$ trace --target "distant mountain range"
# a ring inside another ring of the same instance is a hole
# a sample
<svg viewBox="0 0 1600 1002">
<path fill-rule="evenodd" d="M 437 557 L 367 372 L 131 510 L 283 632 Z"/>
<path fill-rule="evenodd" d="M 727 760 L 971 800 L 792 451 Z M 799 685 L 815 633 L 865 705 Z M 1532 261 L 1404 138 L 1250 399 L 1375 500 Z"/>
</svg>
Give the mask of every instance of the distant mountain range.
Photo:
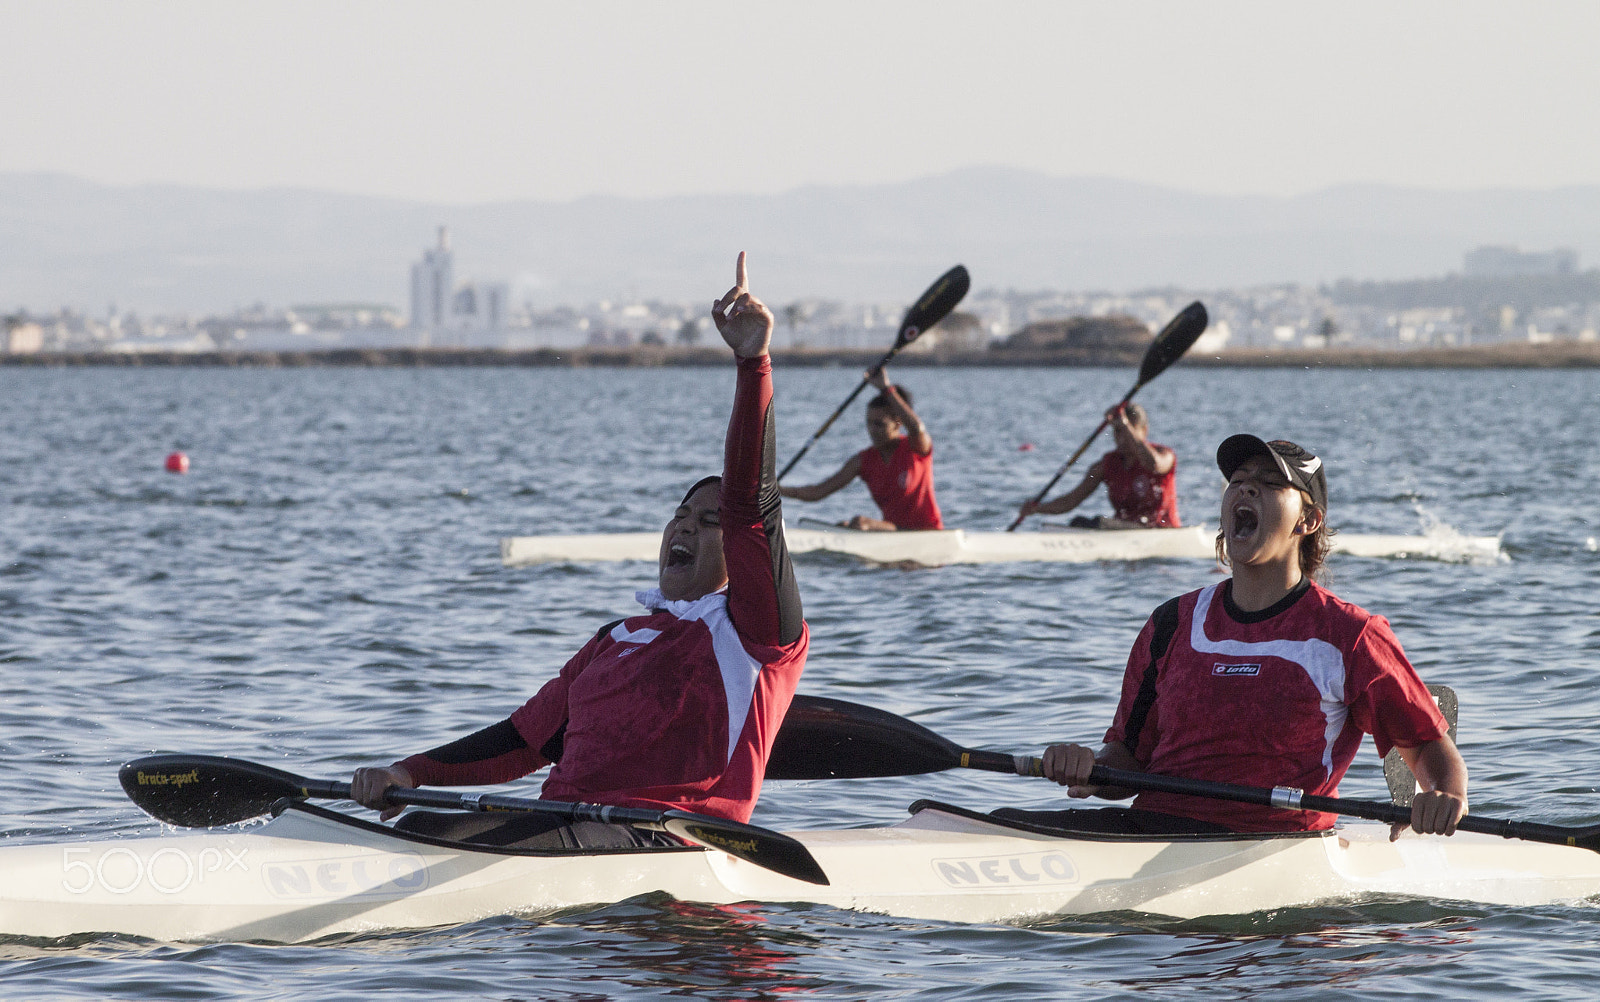
<svg viewBox="0 0 1600 1002">
<path fill-rule="evenodd" d="M 635 199 L 593 196 L 574 201 L 437 205 L 302 189 L 224 190 L 164 185 L 113 187 L 55 174 L 0 173 L 0 310 L 117 306 L 145 311 L 219 311 L 253 303 L 376 302 L 407 308 L 409 266 L 434 240 L 438 225 L 451 227 L 458 278 L 512 282 L 517 294 L 542 306 L 629 297 L 709 301 L 730 283 L 734 251 L 748 249 L 757 290 L 775 303 L 810 298 L 903 303 L 954 262 L 967 264 L 977 289 L 1127 290 L 1171 286 L 1198 290 L 1271 283 L 1417 278 L 1460 270 L 1463 252 L 1483 244 L 1576 248 L 1583 268 L 1600 263 L 1600 186 L 1453 192 L 1369 185 L 1341 186 L 1290 198 L 1206 195 L 1111 179 L 1059 177 L 985 166 L 893 185 L 808 187 L 777 194 Z"/>
</svg>

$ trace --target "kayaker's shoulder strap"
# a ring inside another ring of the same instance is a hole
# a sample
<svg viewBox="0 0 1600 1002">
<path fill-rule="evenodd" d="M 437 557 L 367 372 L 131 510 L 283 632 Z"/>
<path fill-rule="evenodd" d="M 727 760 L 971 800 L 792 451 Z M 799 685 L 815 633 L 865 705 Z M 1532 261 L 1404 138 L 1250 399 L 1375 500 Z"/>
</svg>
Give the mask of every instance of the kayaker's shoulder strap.
<svg viewBox="0 0 1600 1002">
<path fill-rule="evenodd" d="M 626 618 L 619 618 L 604 625 L 597 631 L 591 641 L 591 643 L 597 642 L 601 640 L 614 629 L 626 621 Z"/>
<path fill-rule="evenodd" d="M 1130 752 L 1136 751 L 1139 737 L 1155 700 L 1158 664 L 1165 655 L 1178 628 L 1180 620 L 1180 598 L 1174 598 L 1160 606 L 1151 616 L 1152 631 L 1148 648 L 1148 660 L 1138 693 L 1130 710 L 1123 740 Z"/>
</svg>

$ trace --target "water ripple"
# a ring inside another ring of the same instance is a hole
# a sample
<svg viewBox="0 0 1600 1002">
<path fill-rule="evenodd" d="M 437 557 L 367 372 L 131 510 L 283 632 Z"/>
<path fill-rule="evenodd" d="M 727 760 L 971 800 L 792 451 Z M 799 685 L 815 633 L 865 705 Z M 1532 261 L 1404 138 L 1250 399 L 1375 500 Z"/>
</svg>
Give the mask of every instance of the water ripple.
<svg viewBox="0 0 1600 1002">
<path fill-rule="evenodd" d="M 204 371 L 0 369 L 0 497 L 0 747 L 5 839 L 35 843 L 155 831 L 114 782 L 121 761 L 155 749 L 236 755 L 322 776 L 429 747 L 504 716 L 546 680 L 600 624 L 633 612 L 632 591 L 652 583 L 648 564 L 500 568 L 496 540 L 510 534 L 656 530 L 685 485 L 718 467 L 731 376 L 724 370 L 388 370 Z M 1387 900 L 1180 924 L 1123 914 L 1017 926 L 952 926 L 798 906 L 712 908 L 650 897 L 565 914 L 503 918 L 454 929 L 340 939 L 301 947 L 166 945 L 119 938 L 0 943 L 0 983 L 11 998 L 368 998 L 379 994 L 568 999 L 695 995 L 704 998 L 1245 998 L 1590 998 L 1596 909 L 1499 909 Z M 1456 687 L 1476 810 L 1577 825 L 1600 822 L 1594 765 L 1599 761 L 1600 560 L 1590 499 L 1600 494 L 1600 399 L 1587 372 L 1228 372 L 1177 368 L 1142 393 L 1158 439 L 1178 449 L 1180 502 L 1186 520 L 1215 524 L 1221 479 L 1208 457 L 1225 434 L 1240 430 L 1301 440 L 1328 460 L 1334 525 L 1353 532 L 1501 535 L 1507 561 L 1484 565 L 1332 558 L 1337 592 L 1388 617 L 1424 676 Z M 1097 741 L 1111 716 L 1130 642 L 1156 604 L 1219 578 L 1205 561 L 877 570 L 837 556 L 805 555 L 798 571 L 815 643 L 802 690 L 884 706 L 968 746 L 1030 752 L 1053 740 Z M 916 370 L 903 373 L 937 439 L 940 501 L 951 524 L 999 529 L 1126 389 L 1125 371 Z M 778 827 L 883 824 L 921 796 L 977 807 L 1056 805 L 1052 787 L 1018 778 L 959 771 L 922 777 L 769 784 L 755 821 Z M 849 390 L 838 371 L 778 372 L 778 418 L 784 459 Z M 818 480 L 863 444 L 858 409 L 815 448 L 794 477 Z M 1347 795 L 1382 795 L 1382 773 L 1368 750 L 1344 784 Z M 804 512 L 833 520 L 870 509 L 856 485 Z M 1273 422 L 1251 407 L 1263 385 L 1296 407 Z M 191 454 L 189 476 L 164 474 L 160 460 L 175 447 Z"/>
</svg>

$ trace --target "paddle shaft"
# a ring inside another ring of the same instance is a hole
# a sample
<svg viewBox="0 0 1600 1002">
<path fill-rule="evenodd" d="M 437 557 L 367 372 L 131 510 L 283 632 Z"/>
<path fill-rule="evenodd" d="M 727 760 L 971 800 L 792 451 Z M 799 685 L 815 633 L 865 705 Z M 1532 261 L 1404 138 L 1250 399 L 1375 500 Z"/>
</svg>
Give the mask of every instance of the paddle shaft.
<svg viewBox="0 0 1600 1002">
<path fill-rule="evenodd" d="M 1109 418 L 1103 418 L 1099 424 L 1067 461 L 1059 467 L 1055 474 L 1033 500 L 1034 505 L 1041 504 L 1050 491 L 1063 476 L 1087 450 L 1099 435 L 1109 424 Z M 1122 399 L 1117 406 L 1125 406 L 1145 383 L 1141 382 L 1136 384 Z M 1025 520 L 1025 515 L 1019 514 L 1005 531 L 1012 532 Z"/>
<path fill-rule="evenodd" d="M 893 346 L 868 372 L 861 382 L 775 478 L 780 482 L 870 382 L 870 377 L 883 369 L 900 350 L 946 318 L 960 302 L 970 287 L 970 277 L 963 265 L 956 265 L 934 282 L 907 311 L 903 318 Z"/>
<path fill-rule="evenodd" d="M 576 821 L 593 821 L 664 831 L 662 812 L 594 804 L 545 801 L 491 794 L 460 794 L 444 790 L 392 787 L 385 791 L 385 798 L 391 805 L 428 807 L 481 812 L 498 811 L 552 814 Z M 308 799 L 353 800 L 350 783 L 303 778 L 296 791 L 299 796 Z"/>
<path fill-rule="evenodd" d="M 834 411 L 777 476 L 777 481 L 781 481 L 803 457 L 809 450 L 829 429 L 834 422 L 848 409 L 851 404 L 870 383 L 870 376 L 865 376 L 838 408 Z M 903 346 L 903 342 L 899 342 L 869 371 L 875 373 L 888 364 Z"/>
<path fill-rule="evenodd" d="M 534 812 L 559 816 L 574 821 L 590 821 L 667 832 L 664 820 L 674 812 L 593 804 L 546 801 L 492 794 L 461 794 L 444 790 L 392 787 L 385 791 L 385 798 L 390 804 L 483 812 Z M 324 789 L 310 789 L 308 795 L 317 798 L 352 800 L 350 783 L 319 781 L 313 785 Z"/>
<path fill-rule="evenodd" d="M 1037 757 L 963 748 L 915 722 L 880 709 L 831 698 L 796 695 L 768 764 L 768 778 L 814 779 L 919 775 L 958 767 L 1030 777 L 1042 777 L 1042 761 Z M 1395 824 L 1410 824 L 1411 812 L 1409 806 L 1308 795 L 1291 787 L 1268 789 L 1125 771 L 1095 765 L 1088 778 L 1092 784 L 1234 801 L 1271 807 L 1332 813 Z M 1600 851 L 1600 826 L 1577 828 L 1466 815 L 1457 823 L 1460 830 L 1531 841 L 1573 846 Z"/>
<path fill-rule="evenodd" d="M 1209 317 L 1202 303 L 1195 301 L 1183 309 L 1159 332 L 1146 350 L 1140 369 L 1138 380 L 1116 407 L 1124 407 L 1142 387 L 1156 378 L 1179 359 L 1198 339 L 1208 325 Z M 1083 454 L 1108 423 L 1108 418 L 1103 420 L 1073 455 L 1060 467 L 1052 478 L 1033 500 L 1034 505 L 1042 504 L 1048 493 L 1065 473 Z M 1027 517 L 1020 513 L 1005 531 L 1014 531 Z"/>
<path fill-rule="evenodd" d="M 1410 825 L 1413 816 L 1410 806 L 1312 795 L 1292 787 L 1263 788 L 1134 772 L 1096 765 L 1088 777 L 1093 785 L 1184 795 L 1291 810 L 1328 813 L 1394 824 Z M 1594 836 L 1592 831 L 1538 823 L 1480 817 L 1468 814 L 1458 820 L 1458 830 L 1560 845 L 1579 845 L 1581 839 Z M 959 766 L 1031 777 L 1042 777 L 1042 761 L 1035 757 L 1006 755 L 1001 753 L 961 750 Z"/>
<path fill-rule="evenodd" d="M 1411 807 L 1397 804 L 1311 795 L 1293 787 L 1262 788 L 1134 772 L 1096 765 L 1088 777 L 1093 785 L 1184 795 L 1291 810 L 1328 813 L 1393 824 L 1409 825 L 1412 820 Z M 1529 841 L 1588 848 L 1600 852 L 1600 845 L 1593 844 L 1598 831 L 1531 822 L 1481 817 L 1468 814 L 1458 819 L 1458 830 Z M 959 767 L 1041 778 L 1043 761 L 1035 757 L 963 749 L 959 753 Z"/>
</svg>

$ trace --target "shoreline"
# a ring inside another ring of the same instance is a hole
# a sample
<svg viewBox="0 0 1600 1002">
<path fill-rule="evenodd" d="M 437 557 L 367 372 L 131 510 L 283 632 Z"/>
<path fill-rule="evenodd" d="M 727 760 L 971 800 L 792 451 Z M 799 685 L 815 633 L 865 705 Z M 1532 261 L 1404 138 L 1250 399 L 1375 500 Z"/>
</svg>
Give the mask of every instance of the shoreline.
<svg viewBox="0 0 1600 1002">
<path fill-rule="evenodd" d="M 50 353 L 0 355 L 0 367 L 106 367 L 283 368 L 323 367 L 697 367 L 725 365 L 727 353 L 721 349 L 643 346 L 627 348 L 517 349 L 471 348 L 351 348 L 297 351 Z M 1468 347 L 1391 350 L 1362 348 L 1334 349 L 1233 349 L 1211 354 L 1186 356 L 1179 364 L 1208 367 L 1269 368 L 1467 369 L 1472 368 L 1600 368 L 1600 342 L 1567 341 L 1536 345 L 1521 342 Z M 1139 365 L 1140 353 L 1087 351 L 1046 353 L 937 350 L 897 355 L 896 367 L 958 366 L 1035 368 L 1046 367 L 1122 367 Z M 782 349 L 771 352 L 776 363 L 798 367 L 867 367 L 883 356 L 879 350 Z"/>
</svg>

